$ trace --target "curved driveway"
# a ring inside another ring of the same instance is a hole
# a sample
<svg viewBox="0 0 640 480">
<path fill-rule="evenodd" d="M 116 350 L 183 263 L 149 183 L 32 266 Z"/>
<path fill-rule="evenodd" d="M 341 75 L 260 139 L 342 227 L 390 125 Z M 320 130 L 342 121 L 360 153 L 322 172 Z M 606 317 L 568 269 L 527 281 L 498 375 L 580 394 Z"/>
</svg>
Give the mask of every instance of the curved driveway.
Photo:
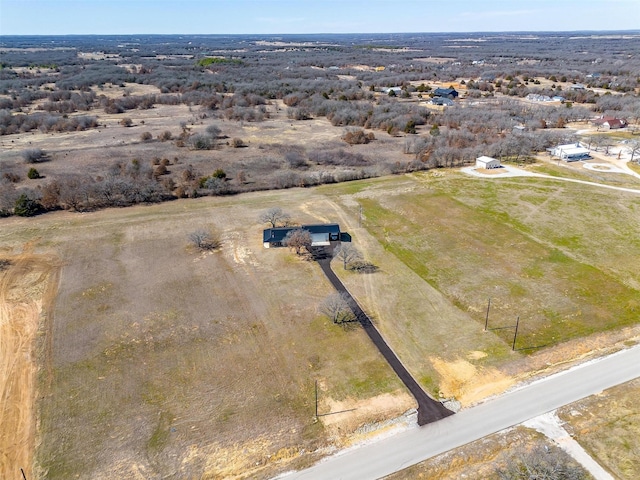
<svg viewBox="0 0 640 480">
<path fill-rule="evenodd" d="M 360 480 L 380 478 L 432 457 L 502 430 L 614 386 L 640 377 L 640 345 L 600 359 L 597 359 L 522 387 L 434 423 L 410 429 L 373 443 L 347 450 L 325 460 L 309 469 L 279 477 L 288 480 L 347 479 Z"/>
</svg>

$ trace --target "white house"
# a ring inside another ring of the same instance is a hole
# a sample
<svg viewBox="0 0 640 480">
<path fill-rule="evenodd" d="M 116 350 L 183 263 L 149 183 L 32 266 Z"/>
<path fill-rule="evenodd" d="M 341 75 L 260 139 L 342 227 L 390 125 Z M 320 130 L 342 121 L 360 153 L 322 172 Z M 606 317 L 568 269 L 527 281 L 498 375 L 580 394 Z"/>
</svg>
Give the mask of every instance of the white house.
<svg viewBox="0 0 640 480">
<path fill-rule="evenodd" d="M 588 149 L 581 147 L 579 143 L 577 142 L 573 144 L 558 145 L 551 150 L 551 155 L 559 158 L 568 162 L 574 161 L 578 161 L 584 159 L 590 158 L 590 154 Z"/>
<path fill-rule="evenodd" d="M 494 158 L 486 156 L 481 156 L 476 159 L 476 168 L 490 169 L 499 168 L 501 167 L 500 161 Z"/>
</svg>

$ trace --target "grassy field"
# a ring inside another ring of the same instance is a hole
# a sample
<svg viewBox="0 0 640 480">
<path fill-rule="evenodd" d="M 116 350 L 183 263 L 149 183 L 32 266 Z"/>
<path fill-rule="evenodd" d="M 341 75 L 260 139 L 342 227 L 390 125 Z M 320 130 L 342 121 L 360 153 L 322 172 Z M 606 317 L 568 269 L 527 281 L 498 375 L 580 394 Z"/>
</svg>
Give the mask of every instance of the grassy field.
<svg viewBox="0 0 640 480">
<path fill-rule="evenodd" d="M 56 254 L 63 263 L 52 329 L 52 356 L 42 370 L 37 463 L 40 478 L 168 477 L 264 477 L 311 462 L 323 454 L 323 446 L 344 445 L 361 425 L 398 416 L 414 403 L 360 329 L 334 326 L 317 313 L 317 306 L 331 290 L 318 267 L 284 249 L 263 249 L 257 215 L 267 207 L 282 206 L 300 223 L 338 222 L 380 272 L 363 275 L 335 268 L 412 373 L 432 394 L 456 398 L 466 405 L 496 393 L 554 363 L 575 359 L 590 349 L 589 339 L 597 337 L 599 345 L 610 346 L 640 318 L 640 195 L 535 178 L 479 179 L 452 172 L 383 178 L 322 187 L 170 202 L 165 204 L 83 214 L 60 212 L 32 219 L 3 219 L 0 242 L 3 252 L 16 253 L 28 242 L 38 251 Z M 213 230 L 222 240 L 221 250 L 204 254 L 189 249 L 187 233 L 203 227 Z M 314 381 L 320 386 L 320 413 L 336 413 L 314 422 Z M 521 319 L 516 352 L 510 351 L 516 315 Z M 487 299 L 491 297 L 490 332 L 483 332 Z"/>
<path fill-rule="evenodd" d="M 64 263 L 54 320 L 51 388 L 41 402 L 41 445 L 37 457 L 41 475 L 50 478 L 108 478 L 141 475 L 146 476 L 216 478 L 242 473 L 256 475 L 280 461 L 297 457 L 302 449 L 313 452 L 340 428 L 350 429 L 348 422 L 330 428 L 314 422 L 314 379 L 320 382 L 320 413 L 331 413 L 332 401 L 358 401 L 386 393 L 387 403 L 377 412 L 358 418 L 358 411 L 349 418 L 361 422 L 396 416 L 413 405 L 410 398 L 361 330 L 336 327 L 316 312 L 316 306 L 331 290 L 316 264 L 297 259 L 285 250 L 263 250 L 257 213 L 275 197 L 265 194 L 255 197 L 180 202 L 135 209 L 105 211 L 80 216 L 68 214 L 48 216 L 31 222 L 9 221 L 3 229 L 3 244 L 17 249 L 26 239 L 40 238 L 40 248 L 57 251 Z M 211 228 L 221 236 L 224 245 L 220 251 L 202 255 L 187 248 L 187 233 L 201 227 Z M 300 221 L 310 221 L 302 212 L 293 212 Z"/>
</svg>

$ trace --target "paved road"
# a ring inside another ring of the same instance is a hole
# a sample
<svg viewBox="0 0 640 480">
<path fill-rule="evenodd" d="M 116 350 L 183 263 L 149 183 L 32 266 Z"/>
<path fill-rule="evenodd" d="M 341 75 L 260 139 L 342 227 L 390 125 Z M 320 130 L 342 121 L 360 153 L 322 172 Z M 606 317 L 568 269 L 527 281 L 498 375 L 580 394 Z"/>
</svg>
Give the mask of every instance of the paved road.
<svg viewBox="0 0 640 480">
<path fill-rule="evenodd" d="M 440 420 L 454 413 L 449 410 L 441 403 L 431 398 L 421 387 L 405 367 L 395 353 L 388 345 L 368 316 L 362 309 L 343 284 L 331 269 L 331 254 L 321 255 L 317 260 L 324 273 L 337 292 L 344 294 L 348 301 L 349 306 L 366 333 L 388 363 L 416 400 L 417 404 L 417 424 L 421 425 Z"/>
<path fill-rule="evenodd" d="M 567 371 L 536 382 L 434 423 L 404 431 L 374 443 L 350 450 L 329 458 L 309 469 L 285 476 L 286 480 L 350 479 L 377 479 L 457 447 L 518 424 L 537 416 L 624 382 L 640 377 L 640 345 L 604 358 L 589 362 Z"/>
</svg>

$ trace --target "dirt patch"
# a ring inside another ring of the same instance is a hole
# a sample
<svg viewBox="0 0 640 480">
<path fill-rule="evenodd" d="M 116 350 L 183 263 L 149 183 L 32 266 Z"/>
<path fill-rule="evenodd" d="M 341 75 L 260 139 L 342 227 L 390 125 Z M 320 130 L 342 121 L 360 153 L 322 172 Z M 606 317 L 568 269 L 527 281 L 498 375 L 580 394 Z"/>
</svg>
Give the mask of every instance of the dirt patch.
<svg viewBox="0 0 640 480">
<path fill-rule="evenodd" d="M 36 339 L 39 332 L 44 332 L 48 338 L 43 322 L 47 322 L 46 313 L 50 312 L 55 295 L 59 270 L 59 263 L 54 257 L 32 254 L 28 245 L 24 253 L 2 257 L 10 261 L 10 266 L 0 273 L 0 424 L 2 428 L 0 435 L 0 478 L 21 478 L 21 468 L 28 478 L 33 478 L 32 467 L 35 443 L 36 412 L 35 408 L 37 364 L 36 359 Z"/>
<path fill-rule="evenodd" d="M 415 407 L 415 402 L 413 398 L 404 392 L 396 392 L 379 395 L 365 400 L 358 400 L 351 398 L 343 400 L 337 400 L 330 398 L 323 400 L 319 412 L 319 419 L 330 432 L 332 437 L 338 438 L 343 437 L 345 433 L 351 433 L 365 422 L 397 417 L 408 410 Z M 346 443 L 351 443 L 358 440 L 358 438 L 350 438 Z"/>
<path fill-rule="evenodd" d="M 465 406 L 472 404 L 480 400 L 503 392 L 515 383 L 515 379 L 506 375 L 495 368 L 478 367 L 463 359 L 448 362 L 436 357 L 431 357 L 431 362 L 441 378 L 439 386 L 441 396 L 448 398 L 453 397 Z M 484 352 L 471 352 L 475 354 Z"/>
</svg>

